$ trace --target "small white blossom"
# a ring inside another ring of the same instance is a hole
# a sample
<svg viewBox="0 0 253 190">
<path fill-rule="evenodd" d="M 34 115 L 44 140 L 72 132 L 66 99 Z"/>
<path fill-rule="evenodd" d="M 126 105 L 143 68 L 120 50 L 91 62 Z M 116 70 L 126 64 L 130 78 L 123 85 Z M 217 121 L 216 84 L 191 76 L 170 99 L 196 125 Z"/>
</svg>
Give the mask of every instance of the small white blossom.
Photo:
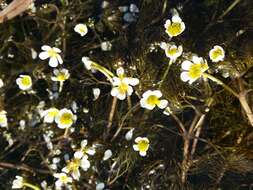
<svg viewBox="0 0 253 190">
<path fill-rule="evenodd" d="M 63 62 L 63 61 L 60 55 L 61 51 L 61 50 L 55 47 L 53 47 L 53 48 L 47 45 L 44 45 L 40 48 L 44 51 L 40 53 L 39 56 L 40 59 L 45 60 L 49 58 L 49 66 L 52 67 L 56 67 L 59 65 L 57 64 L 62 64 Z"/>
<path fill-rule="evenodd" d="M 130 129 L 125 135 L 125 139 L 128 141 L 130 141 L 132 139 L 133 135 L 134 128 Z"/>
<path fill-rule="evenodd" d="M 217 45 L 213 47 L 214 48 L 209 51 L 209 56 L 212 61 L 215 62 L 223 61 L 225 57 L 225 53 L 224 49 L 220 46 Z"/>
<path fill-rule="evenodd" d="M 55 178 L 59 178 L 58 179 L 55 183 L 56 188 L 58 188 L 58 189 L 69 184 L 69 183 L 73 183 L 71 182 L 73 181 L 71 177 L 68 176 L 64 173 L 55 173 L 54 176 Z"/>
<path fill-rule="evenodd" d="M 3 110 L 1 111 L 0 112 L 0 127 L 7 127 L 8 126 L 7 115 L 6 117 L 7 113 L 7 112 Z"/>
<path fill-rule="evenodd" d="M 59 69 L 54 69 L 53 73 L 55 73 L 53 74 L 56 75 L 51 77 L 52 81 L 64 82 L 65 80 L 69 79 L 70 75 L 68 70 L 63 68 L 64 69 L 61 69 L 57 70 Z"/>
<path fill-rule="evenodd" d="M 101 92 L 102 91 L 98 88 L 94 88 L 92 89 L 94 97 L 93 99 L 94 101 L 98 99 Z"/>
<path fill-rule="evenodd" d="M 149 110 L 153 110 L 157 105 L 160 109 L 164 109 L 168 105 L 168 101 L 164 99 L 160 100 L 160 99 L 162 96 L 162 94 L 160 90 L 156 90 L 152 91 L 153 90 L 149 90 L 147 91 L 143 94 L 141 99 L 140 101 L 141 107 L 145 108 Z"/>
<path fill-rule="evenodd" d="M 74 31 L 78 33 L 82 36 L 85 36 L 88 32 L 88 28 L 86 24 L 78 24 L 74 27 Z"/>
<path fill-rule="evenodd" d="M 148 138 L 144 137 L 138 137 L 135 139 L 135 143 L 137 143 L 133 145 L 133 149 L 136 151 L 139 151 L 140 156 L 144 156 L 142 157 L 146 156 L 147 152 L 149 148 L 149 143 L 150 143 Z"/>
<path fill-rule="evenodd" d="M 125 77 L 124 74 L 124 70 L 123 68 L 119 68 L 118 67 L 117 72 L 118 77 L 114 77 L 112 78 L 113 82 L 112 83 L 113 87 L 111 91 L 111 95 L 114 97 L 116 97 L 121 100 L 124 100 L 127 96 L 131 96 L 133 92 L 133 87 L 131 86 L 137 86 L 135 85 L 139 84 L 139 80 L 136 78 Z"/>
<path fill-rule="evenodd" d="M 166 33 L 171 37 L 174 37 L 180 35 L 185 29 L 185 25 L 181 18 L 180 18 L 177 14 L 172 17 L 172 20 L 168 19 L 164 25 Z"/>
<path fill-rule="evenodd" d="M 85 139 L 86 140 L 82 140 L 81 143 L 81 148 L 74 153 L 74 157 L 80 159 L 84 156 L 87 155 L 87 154 L 92 156 L 93 155 L 96 153 L 95 147 L 94 146 L 90 147 L 86 146 L 88 145 L 88 141 Z"/>
<path fill-rule="evenodd" d="M 32 80 L 30 76 L 28 75 L 20 75 L 19 78 L 16 79 L 16 83 L 19 87 L 21 90 L 30 90 L 32 86 Z"/>
<path fill-rule="evenodd" d="M 177 58 L 181 56 L 183 51 L 183 47 L 181 46 L 171 45 L 173 44 L 162 43 L 161 46 L 162 49 L 164 49 L 166 56 L 172 60 L 174 62 L 175 62 Z"/>
<path fill-rule="evenodd" d="M 59 128 L 63 129 L 68 128 L 75 122 L 76 118 L 76 117 L 72 112 L 71 110 L 64 108 L 65 109 L 61 109 L 58 113 L 55 118 L 55 122 L 57 123 Z"/>
<path fill-rule="evenodd" d="M 42 119 L 44 116 L 44 122 L 47 123 L 53 123 L 55 119 L 55 118 L 59 112 L 59 111 L 58 109 L 53 107 L 54 108 L 50 108 L 42 112 L 41 115 Z"/>
</svg>

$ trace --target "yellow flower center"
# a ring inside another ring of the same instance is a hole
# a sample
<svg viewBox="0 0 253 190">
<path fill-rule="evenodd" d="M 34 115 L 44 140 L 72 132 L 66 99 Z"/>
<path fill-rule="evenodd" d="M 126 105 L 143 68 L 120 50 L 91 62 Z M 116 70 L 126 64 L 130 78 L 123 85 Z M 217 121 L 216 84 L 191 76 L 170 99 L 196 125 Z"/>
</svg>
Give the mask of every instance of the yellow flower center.
<svg viewBox="0 0 253 190">
<path fill-rule="evenodd" d="M 51 57 L 57 57 L 57 52 L 56 52 L 52 49 L 48 50 L 47 52 L 50 58 Z"/>
<path fill-rule="evenodd" d="M 159 104 L 160 100 L 156 97 L 158 96 L 152 95 L 150 95 L 147 99 L 147 104 L 152 105 L 152 106 L 155 105 Z"/>
<path fill-rule="evenodd" d="M 23 79 L 21 80 L 22 84 L 22 85 L 27 86 L 31 85 L 31 79 L 29 77 L 25 76 L 21 78 Z"/>
<path fill-rule="evenodd" d="M 72 119 L 72 114 L 68 113 L 63 113 L 60 119 L 60 123 L 66 125 L 70 124 L 74 121 L 72 121 L 73 117 Z"/>
<path fill-rule="evenodd" d="M 0 123 L 5 123 L 6 122 L 6 118 L 5 115 L 0 115 Z"/>
<path fill-rule="evenodd" d="M 68 177 L 65 175 L 61 175 L 63 176 L 59 176 L 61 177 L 59 178 L 61 182 L 66 183 L 68 182 Z"/>
<path fill-rule="evenodd" d="M 138 142 L 138 148 L 140 152 L 146 152 L 148 150 L 149 146 L 149 142 L 145 140 L 142 140 Z"/>
<path fill-rule="evenodd" d="M 127 92 L 129 86 L 127 86 L 129 85 L 123 82 L 121 82 L 121 83 L 118 87 L 118 89 L 121 95 L 122 94 L 123 94 Z"/>
<path fill-rule="evenodd" d="M 167 32 L 172 36 L 176 36 L 180 34 L 182 32 L 182 28 L 181 23 L 175 22 L 173 23 L 167 28 Z"/>
<path fill-rule="evenodd" d="M 208 65 L 205 63 L 199 63 L 197 64 L 192 64 L 189 70 L 189 74 L 190 78 L 195 79 L 200 78 L 202 76 L 203 72 L 204 72 L 208 69 Z"/>
<path fill-rule="evenodd" d="M 73 171 L 78 170 L 78 169 L 80 165 L 80 160 L 79 159 L 75 159 L 71 161 L 70 161 L 67 166 L 67 167 L 69 171 Z"/>
<path fill-rule="evenodd" d="M 79 28 L 80 33 L 85 33 L 86 32 L 86 28 L 83 26 Z"/>
<path fill-rule="evenodd" d="M 55 109 L 53 109 L 49 111 L 48 114 L 50 117 L 54 117 L 58 114 L 59 110 Z"/>
<path fill-rule="evenodd" d="M 60 81 L 65 81 L 67 79 L 65 73 L 60 72 L 57 76 L 57 80 Z"/>
<path fill-rule="evenodd" d="M 173 56 L 178 52 L 177 48 L 169 48 L 167 51 L 168 54 L 172 56 Z"/>
<path fill-rule="evenodd" d="M 211 59 L 215 59 L 214 60 L 218 58 L 218 57 L 223 55 L 223 51 L 220 49 L 219 48 L 215 49 L 214 51 L 212 51 L 211 55 Z"/>
</svg>

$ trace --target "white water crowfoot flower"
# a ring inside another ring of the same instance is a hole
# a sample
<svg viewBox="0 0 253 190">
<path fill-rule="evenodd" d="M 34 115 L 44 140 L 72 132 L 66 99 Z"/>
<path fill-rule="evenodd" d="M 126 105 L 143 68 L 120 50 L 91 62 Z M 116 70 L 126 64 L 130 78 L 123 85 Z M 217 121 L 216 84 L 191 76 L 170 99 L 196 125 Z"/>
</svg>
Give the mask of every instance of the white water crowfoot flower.
<svg viewBox="0 0 253 190">
<path fill-rule="evenodd" d="M 212 61 L 212 62 L 216 62 L 223 61 L 225 57 L 225 52 L 223 48 L 221 46 L 215 45 L 209 52 L 209 56 Z"/>
<path fill-rule="evenodd" d="M 57 189 L 61 189 L 61 187 L 63 187 L 67 185 L 73 181 L 71 177 L 68 176 L 64 173 L 55 173 L 54 176 L 55 178 L 59 178 L 58 179 L 55 183 L 55 185 Z"/>
<path fill-rule="evenodd" d="M 149 148 L 149 143 L 150 143 L 148 138 L 144 137 L 138 137 L 135 139 L 135 143 L 137 143 L 133 145 L 133 149 L 136 151 L 139 151 L 140 156 L 144 156 L 142 157 L 146 156 L 146 154 Z"/>
<path fill-rule="evenodd" d="M 1 111 L 0 112 L 0 127 L 7 127 L 8 125 L 7 118 L 6 113 L 7 115 L 7 112 L 3 110 Z"/>
<path fill-rule="evenodd" d="M 30 76 L 28 75 L 20 75 L 19 78 L 16 79 L 16 83 L 19 87 L 21 90 L 30 90 L 32 86 L 32 80 Z"/>
<path fill-rule="evenodd" d="M 53 73 L 55 74 L 53 75 L 56 75 L 51 77 L 52 81 L 55 81 L 60 82 L 59 92 L 63 91 L 62 90 L 63 84 L 65 80 L 69 79 L 70 75 L 68 70 L 67 69 L 63 69 L 57 70 L 59 69 L 54 69 Z"/>
<path fill-rule="evenodd" d="M 202 77 L 204 72 L 209 69 L 207 62 L 203 58 L 195 56 L 193 56 L 192 61 L 189 61 L 187 60 L 182 63 L 182 69 L 184 70 L 181 74 L 180 76 L 181 80 L 185 82 L 189 81 L 189 84 L 191 84 L 198 79 Z"/>
<path fill-rule="evenodd" d="M 78 33 L 82 36 L 85 36 L 88 32 L 88 28 L 86 24 L 80 24 L 82 23 L 78 24 L 74 27 L 74 31 Z"/>
<path fill-rule="evenodd" d="M 174 15 L 172 18 L 172 20 L 168 19 L 165 23 L 164 26 L 166 30 L 165 31 L 170 37 L 174 37 L 180 35 L 185 29 L 185 24 L 179 16 L 180 15 Z"/>
<path fill-rule="evenodd" d="M 76 117 L 72 112 L 71 110 L 64 108 L 65 109 L 61 109 L 58 113 L 55 118 L 55 122 L 56 122 L 59 128 L 63 129 L 68 128 L 75 122 L 76 118 Z"/>
<path fill-rule="evenodd" d="M 177 58 L 181 56 L 183 51 L 183 47 L 181 46 L 182 45 L 178 46 L 171 44 L 163 42 L 162 42 L 160 46 L 163 50 L 164 49 L 166 56 L 172 60 L 172 62 L 175 62 Z"/>
<path fill-rule="evenodd" d="M 149 90 L 147 91 L 143 94 L 141 99 L 140 102 L 141 107 L 145 108 L 149 110 L 153 110 L 157 105 L 160 109 L 164 109 L 168 105 L 168 101 L 164 99 L 160 100 L 160 99 L 162 96 L 162 94 L 160 90 L 156 90 L 152 91 L 153 90 Z"/>
<path fill-rule="evenodd" d="M 42 60 L 45 60 L 49 58 L 49 66 L 52 67 L 56 67 L 59 65 L 57 64 L 62 64 L 63 62 L 63 61 L 60 55 L 58 54 L 61 53 L 61 50 L 55 47 L 51 47 L 47 45 L 44 45 L 40 48 L 44 51 L 39 54 L 39 58 Z"/>
<path fill-rule="evenodd" d="M 41 115 L 42 119 L 44 116 L 44 123 L 53 123 L 55 119 L 56 116 L 58 115 L 59 111 L 58 109 L 53 107 L 54 108 L 50 108 L 42 112 Z"/>
<path fill-rule="evenodd" d="M 133 87 L 131 86 L 137 86 L 135 85 L 139 84 L 139 79 L 135 78 L 125 77 L 124 74 L 124 69 L 121 67 L 117 69 L 117 73 L 118 77 L 114 77 L 112 78 L 113 82 L 112 83 L 113 87 L 111 91 L 111 95 L 114 97 L 116 97 L 121 100 L 124 100 L 127 96 L 131 96 L 133 92 Z"/>
<path fill-rule="evenodd" d="M 67 162 L 67 166 L 62 169 L 62 171 L 68 174 L 72 174 L 70 175 L 74 178 L 72 179 L 79 180 L 80 176 L 80 173 L 79 168 L 81 165 L 81 160 L 79 159 L 72 159 L 72 160 Z"/>
<path fill-rule="evenodd" d="M 86 140 L 82 140 L 81 143 L 81 148 L 74 153 L 74 157 L 78 159 L 80 159 L 84 156 L 87 155 L 87 154 L 92 156 L 93 155 L 96 153 L 95 147 L 94 146 L 90 147 L 86 146 L 88 145 L 88 141 L 85 139 Z"/>
</svg>

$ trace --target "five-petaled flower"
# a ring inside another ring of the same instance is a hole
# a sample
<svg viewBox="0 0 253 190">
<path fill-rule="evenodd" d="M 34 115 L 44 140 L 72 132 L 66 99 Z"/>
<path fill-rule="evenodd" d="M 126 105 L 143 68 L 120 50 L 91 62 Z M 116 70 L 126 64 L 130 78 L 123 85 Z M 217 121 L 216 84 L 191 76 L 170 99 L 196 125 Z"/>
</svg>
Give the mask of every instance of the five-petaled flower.
<svg viewBox="0 0 253 190">
<path fill-rule="evenodd" d="M 93 155 L 96 153 L 95 147 L 94 146 L 88 147 L 87 144 L 88 146 L 88 141 L 85 139 L 81 141 L 81 148 L 74 153 L 74 157 L 80 159 L 84 156 L 87 155 L 87 154 L 92 156 Z"/>
<path fill-rule="evenodd" d="M 19 78 L 16 79 L 16 83 L 19 87 L 21 90 L 30 90 L 32 86 L 32 80 L 30 76 L 28 75 L 20 75 Z"/>
<path fill-rule="evenodd" d="M 192 61 L 186 60 L 182 63 L 182 69 L 184 70 L 181 74 L 180 76 L 182 81 L 187 82 L 188 80 L 190 84 L 191 84 L 198 79 L 202 77 L 204 72 L 209 69 L 207 62 L 201 57 L 193 56 L 192 59 Z"/>
<path fill-rule="evenodd" d="M 88 32 L 88 30 L 87 25 L 83 24 L 79 23 L 81 24 L 77 24 L 74 28 L 74 31 L 78 33 L 82 36 L 85 36 Z"/>
<path fill-rule="evenodd" d="M 149 110 L 153 110 L 157 105 L 160 109 L 164 109 L 168 105 L 168 101 L 164 99 L 161 100 L 162 94 L 160 90 L 156 90 L 152 91 L 153 90 L 150 90 L 146 91 L 142 96 L 142 100 L 141 98 L 140 103 L 141 107 L 145 108 Z"/>
<path fill-rule="evenodd" d="M 172 18 L 172 20 L 168 19 L 168 21 L 167 19 L 164 25 L 166 33 L 171 37 L 174 37 L 180 35 L 185 29 L 185 25 L 181 18 L 180 19 L 179 15 L 174 15 Z"/>
<path fill-rule="evenodd" d="M 225 52 L 223 48 L 221 46 L 215 45 L 209 52 L 209 56 L 212 61 L 212 62 L 216 62 L 223 61 L 225 57 Z"/>
<path fill-rule="evenodd" d="M 61 69 L 54 69 L 53 73 L 54 73 L 55 76 L 53 76 L 50 78 L 54 81 L 63 82 L 68 79 L 69 79 L 70 75 L 68 70 L 63 68 Z"/>
<path fill-rule="evenodd" d="M 138 137 L 135 139 L 135 143 L 137 143 L 133 145 L 133 149 L 136 151 L 139 151 L 140 156 L 144 156 L 142 157 L 146 156 L 147 152 L 147 151 L 149 148 L 149 139 L 145 137 Z"/>
<path fill-rule="evenodd" d="M 112 83 L 113 87 L 111 91 L 111 95 L 118 98 L 118 99 L 123 100 L 128 96 L 131 96 L 133 92 L 133 88 L 132 86 L 139 84 L 139 80 L 137 78 L 125 77 L 124 74 L 124 69 L 120 67 L 120 68 L 117 69 L 117 73 L 118 77 L 113 77 L 112 80 L 113 80 Z"/>
<path fill-rule="evenodd" d="M 68 174 L 72 174 L 70 175 L 74 178 L 72 179 L 79 180 L 80 176 L 80 172 L 79 169 L 81 165 L 81 160 L 79 159 L 73 159 L 67 162 L 67 166 L 62 169 L 62 171 Z"/>
<path fill-rule="evenodd" d="M 49 66 L 52 67 L 57 67 L 59 62 L 60 65 L 61 63 L 62 65 L 63 61 L 60 55 L 61 51 L 61 50 L 55 47 L 51 47 L 47 45 L 44 45 L 40 48 L 44 51 L 40 53 L 39 56 L 40 59 L 45 60 L 49 58 Z"/>
<path fill-rule="evenodd" d="M 161 48 L 164 49 L 166 56 L 172 60 L 174 62 L 175 62 L 177 58 L 181 56 L 183 51 L 183 47 L 180 45 L 181 46 L 177 46 L 173 44 L 165 43 L 164 42 L 161 44 Z"/>
<path fill-rule="evenodd" d="M 56 122 L 59 128 L 63 129 L 71 127 L 71 125 L 75 122 L 76 118 L 76 117 L 72 112 L 71 110 L 64 108 L 65 109 L 61 109 L 58 114 L 57 114 L 55 118 L 55 122 Z"/>
<path fill-rule="evenodd" d="M 41 113 L 41 117 L 44 117 L 44 122 L 47 123 L 53 123 L 55 119 L 56 116 L 58 115 L 59 111 L 57 108 L 51 107 L 53 108 L 50 108 L 46 110 Z"/>
<path fill-rule="evenodd" d="M 63 173 L 55 173 L 54 176 L 55 178 L 59 178 L 58 179 L 55 183 L 56 188 L 59 189 L 62 187 L 67 185 L 73 181 L 71 177 L 67 176 L 67 174 Z"/>
</svg>

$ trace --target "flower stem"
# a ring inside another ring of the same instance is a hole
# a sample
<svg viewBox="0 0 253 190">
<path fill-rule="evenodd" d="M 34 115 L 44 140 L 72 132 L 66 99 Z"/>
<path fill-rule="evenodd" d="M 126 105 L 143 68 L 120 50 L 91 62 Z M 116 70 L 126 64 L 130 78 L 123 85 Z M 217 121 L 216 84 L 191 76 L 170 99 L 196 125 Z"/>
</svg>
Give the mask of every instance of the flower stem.
<svg viewBox="0 0 253 190">
<path fill-rule="evenodd" d="M 222 81 L 211 75 L 206 73 L 204 73 L 203 76 L 222 86 L 224 86 L 222 87 L 231 93 L 237 98 L 239 98 L 239 97 L 238 93 L 237 93 L 228 86 L 222 82 Z"/>
<path fill-rule="evenodd" d="M 165 80 L 167 76 L 171 66 L 173 62 L 173 61 L 171 58 L 165 72 L 159 85 L 159 88 L 157 89 L 161 89 L 162 85 Z"/>
<path fill-rule="evenodd" d="M 23 183 L 23 185 L 30 188 L 34 190 L 40 190 L 40 188 L 36 186 L 29 183 Z"/>
</svg>

